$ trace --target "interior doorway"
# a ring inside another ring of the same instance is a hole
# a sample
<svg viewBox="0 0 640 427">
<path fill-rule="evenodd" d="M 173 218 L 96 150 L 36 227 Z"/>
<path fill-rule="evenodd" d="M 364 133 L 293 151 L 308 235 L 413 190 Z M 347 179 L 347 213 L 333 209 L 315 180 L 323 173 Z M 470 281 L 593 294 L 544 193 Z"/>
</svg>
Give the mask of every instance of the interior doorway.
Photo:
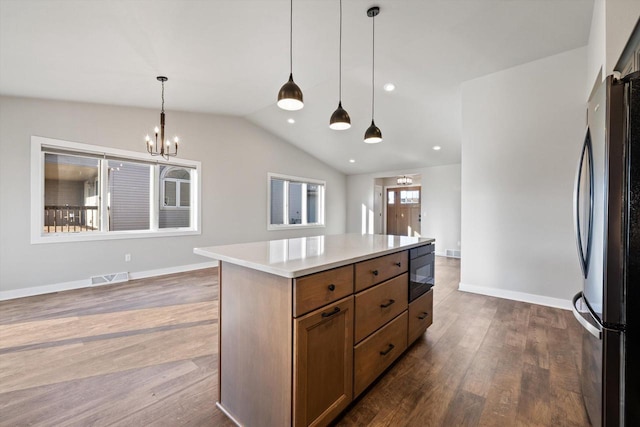
<svg viewBox="0 0 640 427">
<path fill-rule="evenodd" d="M 402 187 L 386 188 L 386 217 L 387 221 L 386 226 L 387 234 L 393 235 L 416 236 L 420 236 L 421 228 L 421 186 L 404 186 Z"/>
</svg>

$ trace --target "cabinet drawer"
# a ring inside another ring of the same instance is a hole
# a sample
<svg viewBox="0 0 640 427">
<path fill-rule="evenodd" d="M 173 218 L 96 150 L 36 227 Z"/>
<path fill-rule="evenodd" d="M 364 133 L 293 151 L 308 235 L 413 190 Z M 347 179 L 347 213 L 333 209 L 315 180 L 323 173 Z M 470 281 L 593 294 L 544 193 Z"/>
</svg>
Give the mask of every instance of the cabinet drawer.
<svg viewBox="0 0 640 427">
<path fill-rule="evenodd" d="M 375 284 L 380 283 L 388 279 L 405 272 L 408 270 L 408 251 L 404 251 L 365 261 L 355 264 L 355 291 L 357 292 L 365 289 Z"/>
<path fill-rule="evenodd" d="M 410 303 L 408 312 L 409 316 L 408 325 L 408 344 L 410 344 L 420 337 L 433 322 L 433 288 L 426 293 Z"/>
<path fill-rule="evenodd" d="M 405 312 L 356 346 L 354 350 L 354 398 L 358 395 L 386 369 L 407 347 L 407 312 Z"/>
<path fill-rule="evenodd" d="M 294 316 L 296 317 L 342 298 L 353 293 L 353 265 L 346 266 L 305 276 L 295 279 L 294 284 Z"/>
<path fill-rule="evenodd" d="M 355 341 L 356 343 L 362 340 L 399 314 L 407 309 L 408 295 L 408 274 L 405 273 L 401 275 L 359 293 L 355 296 L 355 312 L 356 316 L 355 325 Z"/>
</svg>

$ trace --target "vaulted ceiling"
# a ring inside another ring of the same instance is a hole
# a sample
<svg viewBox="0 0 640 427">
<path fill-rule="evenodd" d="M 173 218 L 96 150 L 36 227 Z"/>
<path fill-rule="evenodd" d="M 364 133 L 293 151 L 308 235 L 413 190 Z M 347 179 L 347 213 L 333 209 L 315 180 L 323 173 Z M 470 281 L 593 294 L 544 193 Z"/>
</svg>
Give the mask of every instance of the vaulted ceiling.
<svg viewBox="0 0 640 427">
<path fill-rule="evenodd" d="M 305 108 L 296 112 L 281 111 L 275 104 L 278 90 L 289 76 L 289 0 L 0 0 L 0 94 L 159 108 L 159 85 L 154 76 L 168 75 L 166 109 L 238 115 L 279 136 L 346 174 L 396 170 L 460 162 L 461 123 L 460 94 L 461 83 L 496 71 L 587 45 L 594 0 L 343 0 L 343 106 L 351 116 L 353 127 L 345 131 L 329 130 L 328 121 L 338 102 L 338 50 L 339 0 L 293 0 L 293 75 L 304 94 Z M 371 86 L 372 20 L 366 16 L 366 10 L 375 4 L 382 9 L 376 19 L 375 118 L 385 141 L 375 145 L 363 144 L 363 135 L 371 120 Z M 396 91 L 386 93 L 381 86 L 389 81 L 396 85 Z"/>
</svg>

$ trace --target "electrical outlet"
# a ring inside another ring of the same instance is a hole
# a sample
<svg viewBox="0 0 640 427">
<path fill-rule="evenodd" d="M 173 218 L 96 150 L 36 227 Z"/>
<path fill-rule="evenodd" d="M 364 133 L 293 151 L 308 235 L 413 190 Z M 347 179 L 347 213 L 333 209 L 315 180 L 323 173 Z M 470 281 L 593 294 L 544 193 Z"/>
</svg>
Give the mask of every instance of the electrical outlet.
<svg viewBox="0 0 640 427">
<path fill-rule="evenodd" d="M 130 262 L 131 260 L 131 254 L 127 254 L 129 253 L 125 254 L 125 262 Z"/>
</svg>

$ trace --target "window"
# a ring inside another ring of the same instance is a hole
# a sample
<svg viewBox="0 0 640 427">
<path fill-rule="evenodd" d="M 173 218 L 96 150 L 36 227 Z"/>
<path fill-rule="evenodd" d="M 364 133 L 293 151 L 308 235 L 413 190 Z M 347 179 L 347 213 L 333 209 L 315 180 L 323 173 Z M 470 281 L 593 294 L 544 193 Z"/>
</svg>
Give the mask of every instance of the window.
<svg viewBox="0 0 640 427">
<path fill-rule="evenodd" d="M 403 204 L 415 204 L 420 203 L 420 191 L 418 190 L 401 190 L 400 193 L 400 203 Z"/>
<path fill-rule="evenodd" d="M 32 243 L 56 242 L 161 236 L 177 234 L 199 234 L 198 195 L 197 187 L 200 168 L 200 162 L 179 159 L 155 162 L 144 154 L 102 147 L 37 137 L 32 137 Z"/>
<path fill-rule="evenodd" d="M 285 228 L 312 227 L 324 227 L 324 218 L 325 182 L 317 180 L 273 174 L 269 173 L 268 178 L 269 186 L 268 229 L 273 230 Z"/>
</svg>

